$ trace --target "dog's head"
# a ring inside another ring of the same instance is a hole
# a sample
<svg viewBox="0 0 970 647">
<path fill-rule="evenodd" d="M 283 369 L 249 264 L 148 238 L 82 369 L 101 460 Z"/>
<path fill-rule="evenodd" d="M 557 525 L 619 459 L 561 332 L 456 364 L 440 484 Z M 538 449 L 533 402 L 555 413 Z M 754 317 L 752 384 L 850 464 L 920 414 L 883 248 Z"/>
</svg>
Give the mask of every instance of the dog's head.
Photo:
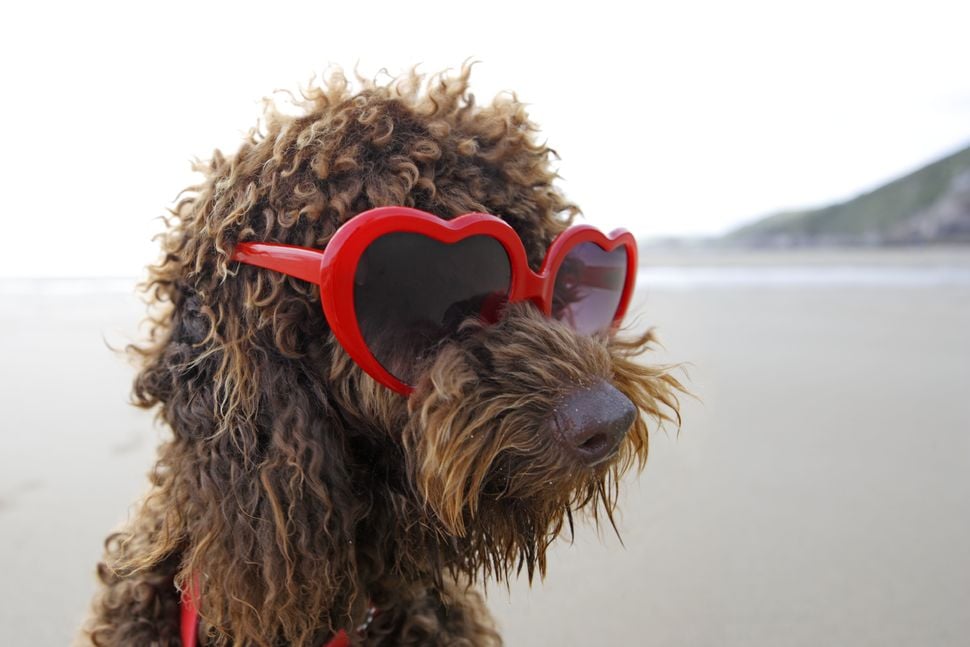
<svg viewBox="0 0 970 647">
<path fill-rule="evenodd" d="M 454 77 L 436 77 L 426 84 L 415 73 L 385 85 L 366 82 L 354 93 L 340 74 L 304 92 L 303 114 L 289 117 L 270 109 L 262 129 L 253 131 L 237 153 L 197 165 L 205 177 L 173 209 L 160 263 L 151 268 L 149 295 L 167 307 L 156 313 L 152 345 L 139 349 L 144 363 L 134 388 L 139 405 L 158 405 L 176 437 L 164 450 L 155 476 L 166 510 L 154 554 L 184 550 L 183 573 L 201 572 L 210 580 L 203 611 L 214 624 L 231 623 L 236 635 L 254 635 L 278 625 L 293 641 L 311 630 L 305 610 L 349 607 L 355 591 L 383 573 L 451 572 L 504 577 L 519 568 L 543 570 L 545 549 L 578 509 L 611 515 L 622 471 L 647 459 L 647 422 L 676 415 L 676 381 L 662 369 L 633 360 L 652 340 L 648 331 L 632 337 L 583 335 L 526 302 L 511 304 L 493 324 L 470 316 L 447 338 L 414 360 L 414 391 L 405 397 L 367 376 L 333 337 L 316 286 L 282 274 L 233 262 L 232 255 L 240 241 L 269 241 L 323 249 L 340 226 L 361 212 L 383 205 L 413 206 L 447 220 L 471 211 L 498 215 L 516 231 L 534 271 L 554 238 L 568 226 L 578 211 L 553 184 L 552 150 L 535 141 L 535 128 L 514 96 L 479 107 L 468 93 L 468 67 Z"/>
</svg>

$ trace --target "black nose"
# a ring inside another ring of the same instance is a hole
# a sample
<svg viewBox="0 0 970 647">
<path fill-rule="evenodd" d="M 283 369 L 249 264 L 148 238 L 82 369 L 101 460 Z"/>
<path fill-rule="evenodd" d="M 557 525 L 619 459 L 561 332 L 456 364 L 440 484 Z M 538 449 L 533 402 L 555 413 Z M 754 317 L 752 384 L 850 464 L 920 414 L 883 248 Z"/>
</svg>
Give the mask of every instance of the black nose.
<svg viewBox="0 0 970 647">
<path fill-rule="evenodd" d="M 573 391 L 562 399 L 553 412 L 553 425 L 558 439 L 567 450 L 589 466 L 595 465 L 612 456 L 635 420 L 637 411 L 632 402 L 615 388 L 604 381 L 599 381 L 590 387 Z"/>
</svg>

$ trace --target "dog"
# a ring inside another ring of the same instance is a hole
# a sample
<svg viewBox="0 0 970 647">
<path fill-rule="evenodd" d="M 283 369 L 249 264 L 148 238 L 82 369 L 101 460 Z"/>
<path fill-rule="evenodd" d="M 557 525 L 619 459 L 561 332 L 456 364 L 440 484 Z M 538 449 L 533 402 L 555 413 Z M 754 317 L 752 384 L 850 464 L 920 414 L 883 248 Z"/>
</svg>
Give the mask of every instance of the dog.
<svg viewBox="0 0 970 647">
<path fill-rule="evenodd" d="M 608 235 L 572 222 L 580 211 L 555 184 L 555 151 L 536 140 L 537 129 L 514 94 L 500 94 L 488 105 L 475 104 L 468 66 L 426 77 L 413 70 L 389 81 L 359 79 L 357 90 L 338 69 L 294 98 L 301 114 L 285 114 L 269 102 L 261 125 L 251 130 L 236 153 L 194 163 L 204 180 L 181 193 L 166 222 L 161 259 L 148 270 L 150 337 L 130 349 L 141 364 L 132 389 L 136 405 L 156 412 L 171 432 L 150 474 L 151 488 L 125 529 L 108 537 L 92 612 L 81 633 L 84 643 L 98 645 L 496 645 L 502 642 L 475 584 L 545 573 L 549 543 L 572 527 L 575 513 L 612 522 L 621 474 L 648 458 L 648 422 L 680 424 L 677 395 L 683 388 L 667 366 L 645 364 L 638 357 L 653 346 L 653 331 L 629 334 L 620 329 L 636 270 L 635 244 L 629 234 Z"/>
</svg>

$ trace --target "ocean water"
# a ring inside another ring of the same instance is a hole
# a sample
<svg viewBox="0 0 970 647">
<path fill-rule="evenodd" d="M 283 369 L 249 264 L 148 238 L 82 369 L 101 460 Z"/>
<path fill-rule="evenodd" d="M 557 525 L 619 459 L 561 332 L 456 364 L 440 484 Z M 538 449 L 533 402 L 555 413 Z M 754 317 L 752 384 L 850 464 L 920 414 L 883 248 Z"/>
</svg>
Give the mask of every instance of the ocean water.
<svg viewBox="0 0 970 647">
<path fill-rule="evenodd" d="M 970 285 L 970 266 L 933 266 L 811 265 L 775 265 L 727 266 L 656 266 L 641 268 L 638 277 L 638 288 L 643 289 L 687 289 L 701 287 L 789 286 L 806 287 L 858 286 L 863 287 L 923 287 L 953 285 Z"/>
<path fill-rule="evenodd" d="M 0 295 L 11 296 L 29 296 L 34 295 L 42 297 L 73 296 L 96 294 L 134 294 L 139 280 L 132 277 L 97 277 L 89 278 L 0 278 Z"/>
</svg>

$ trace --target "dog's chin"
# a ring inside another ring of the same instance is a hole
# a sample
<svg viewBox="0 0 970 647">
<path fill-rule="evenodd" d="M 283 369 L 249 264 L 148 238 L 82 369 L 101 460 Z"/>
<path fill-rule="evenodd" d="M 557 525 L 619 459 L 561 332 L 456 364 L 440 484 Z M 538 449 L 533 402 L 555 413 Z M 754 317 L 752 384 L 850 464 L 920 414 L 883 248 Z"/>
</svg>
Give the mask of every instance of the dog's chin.
<svg viewBox="0 0 970 647">
<path fill-rule="evenodd" d="M 591 520 L 595 523 L 605 519 L 611 522 L 616 503 L 616 483 L 619 454 L 591 468 L 564 455 L 558 469 L 541 475 L 516 461 L 496 461 L 475 501 L 464 509 L 460 528 L 437 515 L 430 520 L 446 543 L 459 549 L 452 554 L 452 568 L 474 579 L 506 579 L 523 571 L 531 579 L 536 572 L 544 575 L 546 564 L 546 551 L 557 538 L 572 539 L 576 524 Z"/>
<path fill-rule="evenodd" d="M 616 501 L 607 494 L 607 475 L 599 474 L 594 478 L 591 474 L 588 479 L 572 489 L 562 490 L 549 483 L 543 492 L 538 491 L 527 497 L 499 496 L 485 492 L 478 504 L 476 514 L 466 521 L 461 536 L 451 536 L 447 543 L 458 548 L 453 554 L 452 570 L 465 574 L 471 580 L 497 579 L 501 582 L 525 572 L 530 582 L 536 573 L 545 575 L 547 550 L 557 538 L 561 537 L 570 542 L 580 518 L 611 518 Z"/>
</svg>

